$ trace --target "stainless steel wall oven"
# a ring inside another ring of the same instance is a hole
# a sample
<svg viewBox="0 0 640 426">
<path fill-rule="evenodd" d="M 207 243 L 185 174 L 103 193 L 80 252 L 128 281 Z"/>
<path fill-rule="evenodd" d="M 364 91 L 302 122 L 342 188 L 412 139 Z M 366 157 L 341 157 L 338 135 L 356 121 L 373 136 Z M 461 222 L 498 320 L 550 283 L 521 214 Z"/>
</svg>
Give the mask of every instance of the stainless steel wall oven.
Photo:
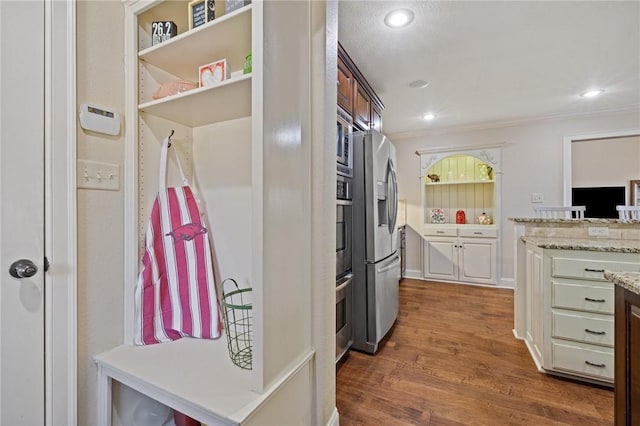
<svg viewBox="0 0 640 426">
<path fill-rule="evenodd" d="M 352 208 L 353 210 L 351 195 L 351 179 L 341 176 L 337 176 L 336 224 L 336 278 L 339 278 L 351 271 L 352 267 Z"/>
<path fill-rule="evenodd" d="M 353 294 L 352 281 L 353 275 L 350 273 L 337 280 L 336 287 L 336 362 L 338 362 L 351 346 L 353 342 L 352 317 L 352 298 Z"/>
<path fill-rule="evenodd" d="M 337 171 L 338 175 L 349 177 L 353 177 L 353 147 L 352 143 L 353 133 L 352 119 L 345 111 L 338 107 L 337 114 L 337 130 L 336 139 L 337 161 Z"/>
<path fill-rule="evenodd" d="M 353 290 L 352 279 L 352 243 L 353 239 L 352 232 L 353 227 L 352 182 L 351 178 L 338 174 L 336 178 L 337 183 L 336 190 L 336 362 L 344 355 L 352 344 L 353 340 L 352 317 Z"/>
</svg>

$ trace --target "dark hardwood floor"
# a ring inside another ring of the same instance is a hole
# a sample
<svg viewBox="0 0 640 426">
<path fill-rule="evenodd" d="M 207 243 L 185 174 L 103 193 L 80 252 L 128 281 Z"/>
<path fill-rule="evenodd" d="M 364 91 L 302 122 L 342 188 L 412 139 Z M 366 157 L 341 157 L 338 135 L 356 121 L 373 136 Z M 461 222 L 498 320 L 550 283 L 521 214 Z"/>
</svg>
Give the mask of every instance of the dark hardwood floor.
<svg viewBox="0 0 640 426">
<path fill-rule="evenodd" d="M 614 416 L 613 390 L 562 379 L 538 372 L 523 342 L 513 337 L 513 290 L 439 283 L 405 279 L 400 286 L 400 313 L 395 325 L 381 350 L 374 356 L 351 351 L 337 367 L 337 404 L 341 426 L 372 425 L 612 425 Z"/>
</svg>

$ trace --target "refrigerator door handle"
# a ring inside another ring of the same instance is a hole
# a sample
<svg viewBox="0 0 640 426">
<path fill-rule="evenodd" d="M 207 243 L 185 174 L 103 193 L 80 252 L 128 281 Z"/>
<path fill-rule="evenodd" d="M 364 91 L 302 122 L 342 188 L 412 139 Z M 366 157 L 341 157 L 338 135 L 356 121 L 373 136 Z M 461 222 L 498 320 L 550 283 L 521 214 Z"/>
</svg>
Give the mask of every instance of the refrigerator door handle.
<svg viewBox="0 0 640 426">
<path fill-rule="evenodd" d="M 397 220 L 398 206 L 397 181 L 395 169 L 393 162 L 390 158 L 389 160 L 388 167 L 388 176 L 387 181 L 392 184 L 388 189 L 389 193 L 387 197 L 389 201 L 389 208 L 387 209 L 389 228 L 389 232 L 392 233 L 395 228 Z"/>
<path fill-rule="evenodd" d="M 376 269 L 377 273 L 380 273 L 385 272 L 392 269 L 396 267 L 400 264 L 401 261 L 399 257 L 396 257 L 396 260 L 391 264 L 387 266 L 380 268 Z"/>
</svg>

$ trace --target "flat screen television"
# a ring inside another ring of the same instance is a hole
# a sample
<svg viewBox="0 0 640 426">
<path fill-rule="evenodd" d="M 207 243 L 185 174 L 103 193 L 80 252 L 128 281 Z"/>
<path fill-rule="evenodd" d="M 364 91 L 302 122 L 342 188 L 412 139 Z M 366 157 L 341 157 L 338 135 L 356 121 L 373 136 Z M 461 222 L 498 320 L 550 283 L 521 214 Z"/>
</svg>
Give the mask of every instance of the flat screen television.
<svg viewBox="0 0 640 426">
<path fill-rule="evenodd" d="M 619 216 L 615 206 L 625 204 L 625 186 L 617 186 L 615 187 L 586 187 L 572 188 L 572 205 L 577 206 L 582 205 L 586 206 L 585 215 L 586 218 L 606 218 L 617 219 Z"/>
</svg>

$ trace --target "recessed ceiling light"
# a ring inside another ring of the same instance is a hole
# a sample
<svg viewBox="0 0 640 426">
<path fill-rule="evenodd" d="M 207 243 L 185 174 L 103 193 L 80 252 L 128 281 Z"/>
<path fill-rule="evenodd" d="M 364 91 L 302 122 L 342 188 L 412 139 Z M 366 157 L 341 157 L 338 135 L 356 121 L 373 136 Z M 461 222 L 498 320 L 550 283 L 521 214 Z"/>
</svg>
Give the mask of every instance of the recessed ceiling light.
<svg viewBox="0 0 640 426">
<path fill-rule="evenodd" d="M 432 113 L 428 113 L 424 115 L 423 116 L 422 118 L 426 121 L 430 121 L 434 119 L 435 119 L 436 115 Z"/>
<path fill-rule="evenodd" d="M 409 87 L 414 88 L 424 89 L 425 88 L 429 85 L 429 82 L 422 80 L 416 80 L 409 83 Z"/>
<path fill-rule="evenodd" d="M 606 91 L 603 89 L 594 89 L 596 90 L 591 90 L 581 93 L 580 96 L 586 98 L 590 98 L 598 96 Z"/>
<path fill-rule="evenodd" d="M 412 22 L 414 18 L 414 14 L 411 10 L 405 9 L 400 9 L 391 12 L 386 15 L 384 21 L 387 26 L 394 28 L 398 28 L 403 27 L 408 25 Z"/>
</svg>

